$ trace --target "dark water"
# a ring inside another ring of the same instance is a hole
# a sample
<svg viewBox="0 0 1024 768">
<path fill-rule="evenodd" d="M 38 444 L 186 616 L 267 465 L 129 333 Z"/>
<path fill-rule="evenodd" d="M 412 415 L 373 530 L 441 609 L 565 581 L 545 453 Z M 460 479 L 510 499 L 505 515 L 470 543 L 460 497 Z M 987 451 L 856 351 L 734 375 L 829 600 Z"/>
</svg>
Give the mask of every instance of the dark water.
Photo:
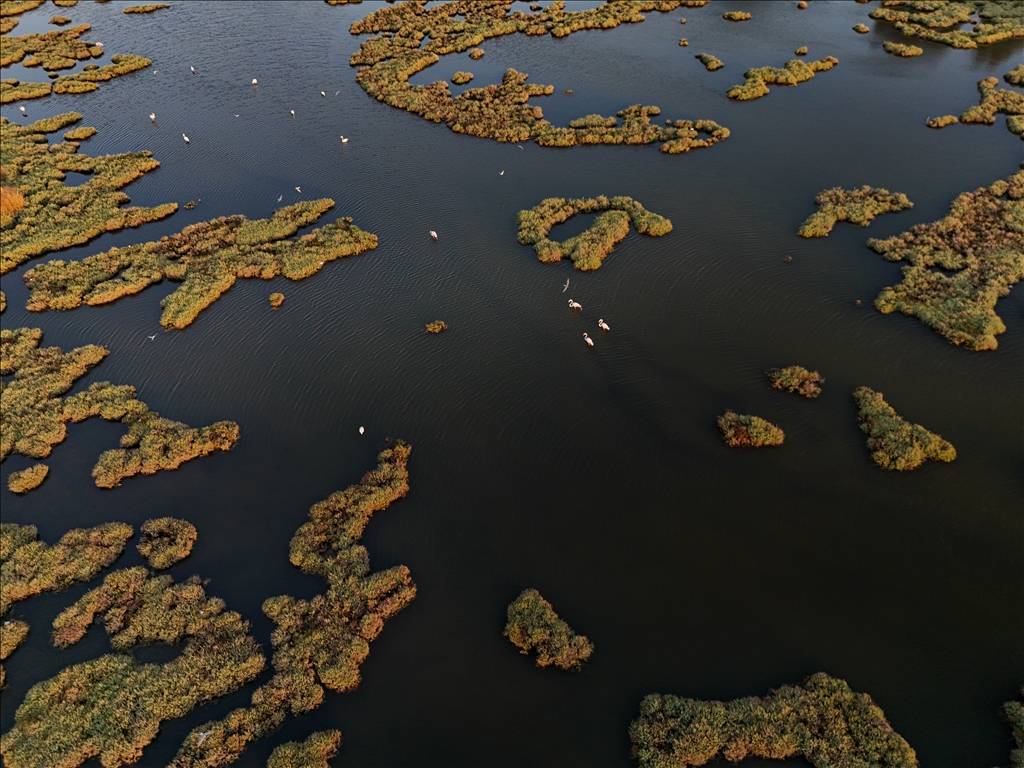
<svg viewBox="0 0 1024 768">
<path fill-rule="evenodd" d="M 134 383 L 151 407 L 194 424 L 230 417 L 243 427 L 237 449 L 105 492 L 93 487 L 88 470 L 121 429 L 105 422 L 73 426 L 42 488 L 22 499 L 3 491 L 4 520 L 36 523 L 47 541 L 76 526 L 173 514 L 195 521 L 201 536 L 192 556 L 172 572 L 210 577 L 210 591 L 247 616 L 269 650 L 269 624 L 258 608 L 266 596 L 320 590 L 287 563 L 287 542 L 311 503 L 358 479 L 388 435 L 413 442 L 412 493 L 374 520 L 365 537 L 375 568 L 406 562 L 420 587 L 416 602 L 388 624 L 365 666 L 363 684 L 253 746 L 239 765 L 260 767 L 275 744 L 329 726 L 344 731 L 338 763 L 348 766 L 629 766 L 627 725 L 648 691 L 721 698 L 758 693 L 823 669 L 872 694 L 929 768 L 1005 765 L 1011 736 L 996 712 L 1024 680 L 1022 461 L 1024 303 L 1020 289 L 998 304 L 1008 329 L 997 352 L 977 354 L 954 348 L 913 319 L 879 315 L 869 302 L 900 271 L 866 248 L 863 241 L 940 217 L 954 195 L 1009 174 L 1022 159 L 1021 142 L 999 124 L 928 130 L 923 121 L 976 103 L 976 81 L 1021 62 L 1020 43 L 970 53 L 925 43 L 925 56 L 900 61 L 879 50 L 890 29 L 853 34 L 865 6 L 816 0 L 805 13 L 790 3 L 717 2 L 704 9 L 651 15 L 645 23 L 560 40 L 518 37 L 487 41 L 485 59 L 449 56 L 419 80 L 469 68 L 484 85 L 512 65 L 559 89 L 541 104 L 555 122 L 640 102 L 662 105 L 665 117 L 712 118 L 732 129 L 732 139 L 712 149 L 667 158 L 654 147 L 548 150 L 470 139 L 373 101 L 355 85 L 348 25 L 377 4 L 179 2 L 154 16 L 124 17 L 115 4 L 71 9 L 112 52 L 133 51 L 153 58 L 152 69 L 104 85 L 99 92 L 27 103 L 30 120 L 74 108 L 100 132 L 84 146 L 91 154 L 151 148 L 163 167 L 127 189 L 138 205 L 202 197 L 199 207 L 61 255 L 70 259 L 161 235 L 220 214 L 268 215 L 283 198 L 326 196 L 382 240 L 377 252 L 333 264 L 303 283 L 241 281 L 185 332 L 158 334 L 159 301 L 171 284 L 103 308 L 28 316 L 20 273 L 5 276 L 5 328 L 36 323 L 52 345 L 105 344 L 112 353 L 90 379 Z M 515 241 L 515 213 L 549 195 L 631 194 L 675 223 L 661 240 L 630 235 L 596 274 L 541 263 Z M 959 460 L 904 475 L 883 473 L 868 458 L 848 393 L 862 383 L 882 390 L 898 410 L 954 441 Z M 536 670 L 501 637 L 505 605 L 526 585 L 538 586 L 598 650 L 578 675 Z M 108 648 L 100 630 L 64 653 L 47 647 L 48 622 L 86 586 L 19 604 L 11 615 L 32 622 L 31 638 L 9 662 L 2 729 L 31 684 Z M 804 241 L 794 235 L 819 189 L 865 183 L 904 191 L 917 206 L 862 229 L 840 223 L 828 240 Z M 747 66 L 784 63 L 799 44 L 842 63 L 810 82 L 740 105 L 723 96 Z M 764 415 L 786 428 L 785 449 L 743 454 L 722 447 L 713 417 L 727 407 Z M 761 369 L 794 362 L 821 369 L 829 381 L 814 403 L 770 391 Z M 190 726 L 248 701 L 248 689 L 165 726 L 141 764 L 164 765 Z M 614 327 L 588 352 L 579 337 L 600 315 Z M 709 74 L 692 56 L 706 49 L 723 58 L 727 68 Z M 19 33 L 45 27 L 50 5 L 23 17 Z M 560 287 L 568 275 L 584 316 L 568 313 Z M 731 7 L 754 10 L 753 21 L 731 25 L 718 17 Z M 449 322 L 447 335 L 428 338 L 421 325 L 439 317 Z M 288 295 L 284 308 L 272 314 L 265 297 L 275 289 Z M 15 456 L 4 474 L 30 462 Z"/>
</svg>

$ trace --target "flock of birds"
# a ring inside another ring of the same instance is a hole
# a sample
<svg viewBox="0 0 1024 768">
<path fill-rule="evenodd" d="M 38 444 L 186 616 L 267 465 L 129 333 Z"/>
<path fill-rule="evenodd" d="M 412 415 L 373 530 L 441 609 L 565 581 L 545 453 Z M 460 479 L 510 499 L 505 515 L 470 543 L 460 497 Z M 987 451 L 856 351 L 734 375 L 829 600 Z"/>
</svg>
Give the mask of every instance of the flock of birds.
<svg viewBox="0 0 1024 768">
<path fill-rule="evenodd" d="M 568 301 L 568 308 L 572 311 L 581 312 L 583 308 L 582 304 L 571 298 Z M 598 328 L 605 333 L 610 332 L 611 328 L 603 318 L 599 318 L 597 322 Z M 595 346 L 594 341 L 587 332 L 582 332 L 583 341 L 591 348 Z M 563 289 L 563 293 L 568 289 L 569 281 L 567 280 Z"/>
</svg>

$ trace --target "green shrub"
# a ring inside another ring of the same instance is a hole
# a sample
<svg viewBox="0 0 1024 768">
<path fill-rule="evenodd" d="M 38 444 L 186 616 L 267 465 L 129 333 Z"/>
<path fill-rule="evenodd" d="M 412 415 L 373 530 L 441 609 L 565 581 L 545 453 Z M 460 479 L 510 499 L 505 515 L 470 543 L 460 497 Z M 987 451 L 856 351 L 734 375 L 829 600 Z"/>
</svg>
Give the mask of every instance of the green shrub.
<svg viewBox="0 0 1024 768">
<path fill-rule="evenodd" d="M 553 665 L 564 670 L 577 669 L 592 656 L 594 646 L 586 636 L 577 634 L 554 610 L 552 605 L 535 589 L 530 588 L 523 591 L 508 607 L 504 635 L 523 655 L 536 654 L 536 667 L 545 668 Z"/>
<path fill-rule="evenodd" d="M 950 462 L 956 459 L 956 451 L 953 445 L 938 435 L 901 417 L 885 400 L 884 394 L 863 386 L 854 391 L 853 396 L 858 408 L 858 419 L 861 430 L 868 436 L 867 445 L 876 464 L 887 470 L 909 471 L 917 468 L 928 460 Z"/>
<path fill-rule="evenodd" d="M 817 371 L 810 370 L 798 365 L 792 365 L 787 367 L 769 369 L 766 373 L 774 389 L 788 392 L 812 399 L 818 397 L 821 393 L 825 378 Z"/>
<path fill-rule="evenodd" d="M 139 552 L 153 569 L 166 569 L 186 558 L 190 553 L 199 533 L 193 524 L 187 521 L 170 517 L 162 517 L 145 521 L 141 527 L 141 539 L 137 546 Z"/>
<path fill-rule="evenodd" d="M 858 188 L 850 189 L 835 187 L 825 190 L 817 195 L 815 201 L 820 209 L 806 219 L 797 233 L 804 238 L 828 236 L 837 221 L 845 221 L 865 227 L 879 215 L 892 212 L 897 212 L 911 208 L 913 204 L 905 194 L 892 192 L 883 188 L 876 188 L 865 185 Z"/>
<path fill-rule="evenodd" d="M 728 409 L 724 414 L 717 418 L 717 423 L 726 444 L 729 448 L 779 446 L 784 443 L 784 433 L 782 429 L 770 422 L 758 416 L 737 413 Z"/>
</svg>

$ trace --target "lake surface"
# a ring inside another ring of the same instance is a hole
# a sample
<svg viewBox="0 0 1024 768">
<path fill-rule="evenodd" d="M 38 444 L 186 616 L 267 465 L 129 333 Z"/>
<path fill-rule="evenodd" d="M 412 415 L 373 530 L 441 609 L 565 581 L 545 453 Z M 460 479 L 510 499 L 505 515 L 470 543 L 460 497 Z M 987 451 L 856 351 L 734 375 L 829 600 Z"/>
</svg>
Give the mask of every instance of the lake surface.
<svg viewBox="0 0 1024 768">
<path fill-rule="evenodd" d="M 30 120 L 74 109 L 100 130 L 81 150 L 93 154 L 151 148 L 162 167 L 126 189 L 136 205 L 202 198 L 196 209 L 59 254 L 71 259 L 178 231 L 187 224 L 226 214 L 268 215 L 283 201 L 326 196 L 382 241 L 376 252 L 330 264 L 306 282 L 242 280 L 184 332 L 160 333 L 158 301 L 175 287 L 169 282 L 106 307 L 37 315 L 25 312 L 24 267 L 4 277 L 4 327 L 40 326 L 49 345 L 104 344 L 112 353 L 81 385 L 100 380 L 134 384 L 151 408 L 194 425 L 233 418 L 243 431 L 236 449 L 104 492 L 88 475 L 100 451 L 117 444 L 120 424 L 76 424 L 51 457 L 49 481 L 22 499 L 2 489 L 3 520 L 36 523 L 47 542 L 76 526 L 177 514 L 197 524 L 201 538 L 173 575 L 209 577 L 209 591 L 246 616 L 269 654 L 270 623 L 259 610 L 268 595 L 314 595 L 323 585 L 288 564 L 288 541 L 313 502 L 359 479 L 389 435 L 413 443 L 411 494 L 374 519 L 364 538 L 375 568 L 408 563 L 420 593 L 375 642 L 358 692 L 338 696 L 250 748 L 238 766 L 262 766 L 274 745 L 331 726 L 344 732 L 337 764 L 357 768 L 404 766 L 629 766 L 627 726 L 649 691 L 716 699 L 755 694 L 824 670 L 871 694 L 928 768 L 974 768 L 1007 763 L 1011 734 L 997 711 L 1024 683 L 1024 529 L 1021 425 L 1024 421 L 1024 294 L 1019 287 L 997 307 L 1008 328 L 990 354 L 955 348 L 915 319 L 876 313 L 870 301 L 900 273 L 864 244 L 942 216 L 955 195 L 1009 175 L 1024 156 L 1005 124 L 927 129 L 924 120 L 977 103 L 976 82 L 1021 63 L 1019 41 L 972 52 L 922 42 L 926 55 L 905 61 L 882 53 L 881 41 L 899 36 L 856 3 L 814 1 L 804 13 L 788 2 L 718 2 L 561 40 L 515 36 L 486 41 L 484 60 L 454 54 L 415 79 L 422 83 L 468 68 L 484 86 L 512 65 L 557 91 L 539 102 L 554 123 L 639 102 L 661 105 L 665 117 L 714 119 L 733 131 L 719 146 L 674 157 L 649 147 L 518 148 L 463 136 L 377 102 L 358 87 L 347 57 L 360 45 L 347 26 L 380 4 L 178 2 L 152 16 L 126 17 L 115 3 L 63 10 L 113 52 L 134 52 L 153 58 L 153 66 L 88 94 L 25 102 Z M 675 223 L 663 239 L 629 235 L 595 274 L 542 263 L 516 240 L 516 212 L 550 196 L 589 196 L 628 194 Z M 849 393 L 861 383 L 880 390 L 900 413 L 954 442 L 959 459 L 906 474 L 881 472 L 869 459 Z M 539 588 L 568 622 L 597 645 L 591 662 L 576 675 L 536 669 L 501 637 L 505 607 L 526 585 Z M 31 622 L 30 640 L 10 659 L 0 725 L 5 733 L 30 685 L 109 648 L 99 628 L 66 652 L 48 646 L 49 621 L 88 586 L 18 604 L 9 616 Z M 840 222 L 828 239 L 803 240 L 794 235 L 819 190 L 867 183 L 907 193 L 916 207 L 861 228 Z M 724 97 L 748 66 L 782 65 L 800 45 L 842 63 L 811 81 L 744 104 Z M 714 418 L 726 408 L 763 415 L 787 430 L 785 448 L 747 453 L 723 447 Z M 165 765 L 190 727 L 248 702 L 251 686 L 164 726 L 139 765 Z M 827 376 L 826 392 L 815 402 L 771 391 L 761 371 L 795 362 Z M 22 17 L 17 34 L 41 29 L 57 10 L 49 4 Z M 710 74 L 693 57 L 702 50 L 718 54 L 727 67 Z M 719 17 L 727 9 L 752 9 L 752 21 L 732 25 Z M 437 338 L 423 333 L 423 323 L 442 317 L 451 329 Z M 272 313 L 266 295 L 280 289 L 288 298 Z M 582 317 L 565 309 L 567 295 L 584 304 Z M 133 544 L 117 565 L 140 563 Z M 3 475 L 32 463 L 13 456 Z M 597 335 L 598 316 L 614 331 Z M 25 123 L 11 104 L 2 114 Z"/>
</svg>

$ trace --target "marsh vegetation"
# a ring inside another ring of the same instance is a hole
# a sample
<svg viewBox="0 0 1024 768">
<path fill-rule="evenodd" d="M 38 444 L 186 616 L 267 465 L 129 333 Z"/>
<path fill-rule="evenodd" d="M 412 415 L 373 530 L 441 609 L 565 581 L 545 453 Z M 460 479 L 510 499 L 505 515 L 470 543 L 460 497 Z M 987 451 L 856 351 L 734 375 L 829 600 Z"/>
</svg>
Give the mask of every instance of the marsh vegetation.
<svg viewBox="0 0 1024 768">
<path fill-rule="evenodd" d="M 142 524 L 140 541 L 137 545 L 138 552 L 144 557 L 152 569 L 166 569 L 188 557 L 198 536 L 197 528 L 188 521 L 171 517 L 148 519 Z"/>
<path fill-rule="evenodd" d="M 766 447 L 781 446 L 784 442 L 784 431 L 776 425 L 765 419 L 755 415 L 741 414 L 728 410 L 717 418 L 717 423 L 725 444 L 731 448 Z"/>
<path fill-rule="evenodd" d="M 832 56 L 828 56 L 821 59 L 808 61 L 793 58 L 782 67 L 757 67 L 749 69 L 744 73 L 745 82 L 734 86 L 727 92 L 729 98 L 742 101 L 751 100 L 763 97 L 769 93 L 768 85 L 791 86 L 813 79 L 818 72 L 828 71 L 838 64 L 838 59 Z"/>
<path fill-rule="evenodd" d="M 904 471 L 916 469 L 926 461 L 952 462 L 956 457 L 956 451 L 953 445 L 943 438 L 920 425 L 908 421 L 897 413 L 886 401 L 883 394 L 863 385 L 854 391 L 853 397 L 858 409 L 858 419 L 861 430 L 867 435 L 867 445 L 873 459 L 882 469 Z"/>
<path fill-rule="evenodd" d="M 556 613 L 552 605 L 536 589 L 530 588 L 521 592 L 507 608 L 507 621 L 504 631 L 505 637 L 524 655 L 535 655 L 535 665 L 540 668 L 554 666 L 564 670 L 577 669 L 590 658 L 595 648 L 587 636 L 578 634 Z"/>
<path fill-rule="evenodd" d="M 858 188 L 847 189 L 835 187 L 824 190 L 816 196 L 815 201 L 820 209 L 804 221 L 797 234 L 806 238 L 829 236 L 836 222 L 843 221 L 866 227 L 878 216 L 886 213 L 903 211 L 913 207 L 913 204 L 905 194 L 865 185 Z"/>
<path fill-rule="evenodd" d="M 773 368 L 766 371 L 767 376 L 774 389 L 799 395 L 803 397 L 812 399 L 820 396 L 825 379 L 818 371 L 810 370 L 798 365 L 792 365 L 781 368 Z"/>
</svg>

